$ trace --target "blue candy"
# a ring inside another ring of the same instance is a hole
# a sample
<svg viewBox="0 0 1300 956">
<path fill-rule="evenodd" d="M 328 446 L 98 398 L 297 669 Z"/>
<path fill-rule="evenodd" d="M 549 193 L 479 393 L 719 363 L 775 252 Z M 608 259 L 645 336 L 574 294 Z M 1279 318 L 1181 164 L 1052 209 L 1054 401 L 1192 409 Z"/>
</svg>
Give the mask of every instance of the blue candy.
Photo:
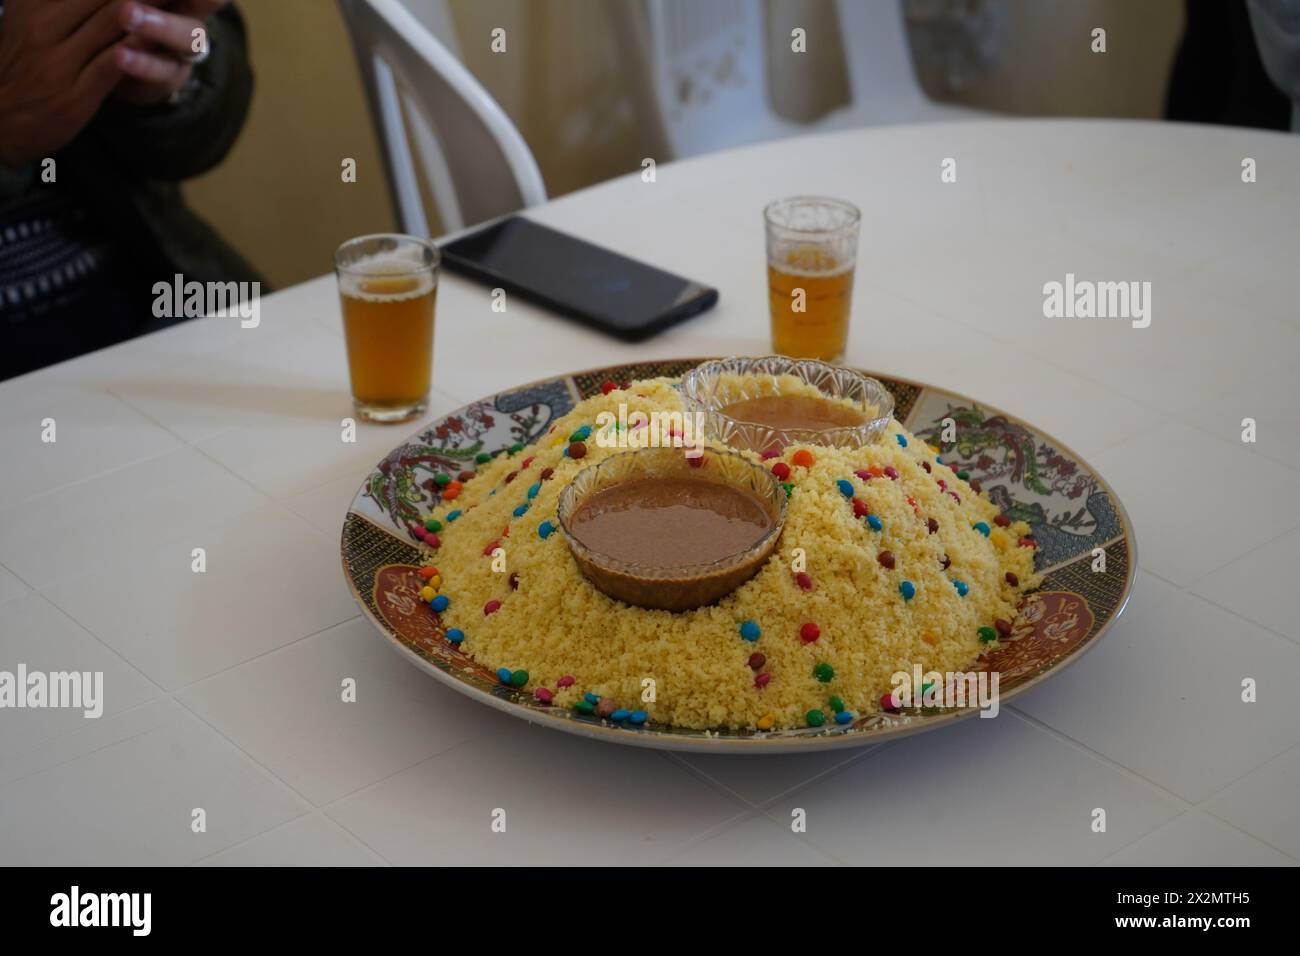
<svg viewBox="0 0 1300 956">
<path fill-rule="evenodd" d="M 498 669 L 496 673 L 499 681 L 505 685 L 510 685 L 513 674 L 510 669 L 503 667 Z"/>
<path fill-rule="evenodd" d="M 514 509 L 513 514 L 516 517 L 521 517 L 528 511 L 529 505 L 525 502 Z"/>
<path fill-rule="evenodd" d="M 439 613 L 447 609 L 450 603 L 449 598 L 442 594 L 437 594 L 430 603 L 430 607 L 435 611 Z"/>
<path fill-rule="evenodd" d="M 648 717 L 647 712 L 640 710 L 631 712 L 628 718 L 628 721 L 633 724 L 641 724 L 645 723 Z"/>
<path fill-rule="evenodd" d="M 548 538 L 555 530 L 555 526 L 549 521 L 544 521 L 539 525 L 538 530 L 539 537 L 544 540 Z"/>
<path fill-rule="evenodd" d="M 900 583 L 899 588 L 900 593 L 907 602 L 914 598 L 916 591 L 915 585 L 910 580 L 905 580 Z"/>
<path fill-rule="evenodd" d="M 540 492 L 541 486 L 538 482 L 529 488 L 527 492 L 527 498 L 530 500 L 536 497 L 536 495 Z"/>
<path fill-rule="evenodd" d="M 761 634 L 761 630 L 757 624 L 751 620 L 747 620 L 740 625 L 740 634 L 743 639 L 750 642 L 757 641 Z"/>
<path fill-rule="evenodd" d="M 464 641 L 465 636 L 462 630 L 455 628 L 451 628 L 446 631 L 446 637 L 448 641 L 454 644 L 459 644 Z"/>
<path fill-rule="evenodd" d="M 576 430 L 570 437 L 570 441 L 585 441 L 590 435 L 592 430 L 590 425 L 583 425 Z"/>
<path fill-rule="evenodd" d="M 848 479 L 839 479 L 837 482 L 837 486 L 842 495 L 848 498 L 852 497 L 854 493 L 854 486 Z"/>
<path fill-rule="evenodd" d="M 459 510 L 454 510 L 445 517 L 448 522 L 453 522 L 461 516 L 462 512 Z"/>
<path fill-rule="evenodd" d="M 875 531 L 881 531 L 883 526 L 881 521 L 877 515 L 867 515 L 867 524 Z"/>
<path fill-rule="evenodd" d="M 963 581 L 955 579 L 952 582 L 960 597 L 965 597 L 968 593 L 969 589 L 969 585 Z"/>
<path fill-rule="evenodd" d="M 586 692 L 584 695 L 584 699 L 589 703 L 596 704 L 600 701 L 600 697 L 592 692 Z"/>
<path fill-rule="evenodd" d="M 622 721 L 626 720 L 631 716 L 631 712 L 625 709 L 619 709 L 615 710 L 610 716 L 611 721 Z"/>
<path fill-rule="evenodd" d="M 908 441 L 906 437 L 900 433 L 895 436 L 900 447 L 906 448 L 908 445 Z"/>
<path fill-rule="evenodd" d="M 845 709 L 835 714 L 835 722 L 842 725 L 850 723 L 854 719 L 854 715 Z"/>
<path fill-rule="evenodd" d="M 990 534 L 991 529 L 988 524 L 982 521 L 972 525 L 973 529 L 977 531 L 987 538 Z"/>
</svg>

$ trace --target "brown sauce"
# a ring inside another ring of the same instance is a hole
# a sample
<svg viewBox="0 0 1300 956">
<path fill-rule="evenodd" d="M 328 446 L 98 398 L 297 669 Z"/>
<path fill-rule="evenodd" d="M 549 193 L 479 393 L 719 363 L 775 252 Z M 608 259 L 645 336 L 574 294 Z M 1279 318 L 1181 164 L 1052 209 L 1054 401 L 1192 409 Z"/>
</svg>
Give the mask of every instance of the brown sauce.
<svg viewBox="0 0 1300 956">
<path fill-rule="evenodd" d="M 815 430 L 860 426 L 870 421 L 861 410 L 841 403 L 812 396 L 766 395 L 731 403 L 722 408 L 723 413 L 735 420 L 756 423 L 780 430 L 804 429 Z"/>
<path fill-rule="evenodd" d="M 656 569 L 715 562 L 752 547 L 774 526 L 773 518 L 757 498 L 729 485 L 702 479 L 667 477 L 628 480 L 596 492 L 575 509 L 569 523 L 572 535 L 590 550 L 615 559 Z"/>
</svg>

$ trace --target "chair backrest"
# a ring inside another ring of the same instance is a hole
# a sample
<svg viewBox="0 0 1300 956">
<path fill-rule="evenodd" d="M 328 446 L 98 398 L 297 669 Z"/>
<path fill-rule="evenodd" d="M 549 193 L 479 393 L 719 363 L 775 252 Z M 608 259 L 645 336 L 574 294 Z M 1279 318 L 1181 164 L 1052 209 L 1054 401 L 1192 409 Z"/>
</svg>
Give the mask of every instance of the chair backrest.
<svg viewBox="0 0 1300 956">
<path fill-rule="evenodd" d="M 879 100 L 920 103 L 927 100 L 916 76 L 907 32 L 902 0 L 836 0 L 836 8 L 853 101 L 858 104 Z"/>
<path fill-rule="evenodd" d="M 764 18 L 760 4 L 754 0 L 621 0 L 611 6 L 612 22 L 624 51 L 636 66 L 638 107 L 661 142 L 674 156 L 694 155 L 762 138 L 772 119 L 766 93 Z"/>
<path fill-rule="evenodd" d="M 416 163 L 417 154 L 446 233 L 545 201 L 547 196 L 539 168 L 522 135 L 486 90 L 417 17 L 398 0 L 339 0 L 357 55 L 402 229 L 412 235 L 431 235 L 421 196 Z M 407 119 L 417 151 L 413 152 L 407 134 Z"/>
</svg>

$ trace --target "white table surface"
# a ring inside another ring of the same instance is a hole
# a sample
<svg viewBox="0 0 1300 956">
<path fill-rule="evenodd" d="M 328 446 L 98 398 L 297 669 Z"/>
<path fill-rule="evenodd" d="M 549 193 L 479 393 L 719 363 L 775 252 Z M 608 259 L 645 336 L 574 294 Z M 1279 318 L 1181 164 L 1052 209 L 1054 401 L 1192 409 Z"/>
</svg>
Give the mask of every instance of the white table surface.
<svg viewBox="0 0 1300 956">
<path fill-rule="evenodd" d="M 517 302 L 494 314 L 485 289 L 445 275 L 439 298 L 432 415 L 537 377 L 624 359 L 768 351 L 761 206 L 771 197 L 812 192 L 848 197 L 865 212 L 849 362 L 944 385 L 1015 412 L 1072 445 L 1113 484 L 1135 522 L 1141 568 L 1127 614 L 1084 660 L 1003 709 L 1002 715 L 860 751 L 771 757 L 686 757 L 595 743 L 531 726 L 467 701 L 398 658 L 360 615 L 342 579 L 337 542 L 344 510 L 369 467 L 416 426 L 361 426 L 357 444 L 341 443 L 339 421 L 351 412 L 334 280 L 327 276 L 266 298 L 259 329 L 216 318 L 196 321 L 0 385 L 0 669 L 104 671 L 105 716 L 51 710 L 0 710 L 0 862 L 86 864 L 762 863 L 908 865 L 946 862 L 1294 864 L 1300 857 L 1300 385 L 1300 137 L 1145 123 L 1024 121 L 890 128 L 787 141 L 660 167 L 652 185 L 633 175 L 533 209 L 534 218 L 719 287 L 720 306 L 645 345 L 622 345 Z M 1043 318 L 1042 285 L 1065 277 L 1153 282 L 1153 324 Z M 957 183 L 939 182 L 943 158 L 957 159 Z M 207 573 L 191 573 L 194 547 L 207 549 Z M 1257 419 L 1258 442 L 1241 442 L 1244 417 Z M 1242 158 L 1257 161 L 1258 182 L 1241 182 Z M 1242 679 L 1258 681 L 1258 701 L 1241 702 Z M 57 442 L 40 441 L 42 419 L 57 420 Z M 794 808 L 807 812 L 807 833 L 790 832 Z M 340 701 L 345 677 L 357 680 L 357 702 Z M 207 832 L 191 832 L 192 809 L 205 809 Z M 1096 807 L 1106 809 L 1106 833 L 1090 828 Z M 490 829 L 495 809 L 506 810 L 506 833 Z"/>
</svg>

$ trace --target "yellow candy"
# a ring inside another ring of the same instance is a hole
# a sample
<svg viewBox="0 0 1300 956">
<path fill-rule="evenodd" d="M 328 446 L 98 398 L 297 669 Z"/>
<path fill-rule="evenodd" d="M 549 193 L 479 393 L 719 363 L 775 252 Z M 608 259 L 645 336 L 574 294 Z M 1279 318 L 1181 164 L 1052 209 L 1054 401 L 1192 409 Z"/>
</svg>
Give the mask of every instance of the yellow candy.
<svg viewBox="0 0 1300 956">
<path fill-rule="evenodd" d="M 1003 532 L 995 528 L 989 537 L 997 550 L 1001 551 L 1005 551 L 1009 544 L 1009 540 Z"/>
<path fill-rule="evenodd" d="M 420 594 L 421 598 L 426 602 L 429 602 L 433 600 L 437 593 L 434 587 L 430 586 L 426 586 L 421 589 Z"/>
<path fill-rule="evenodd" d="M 430 586 L 434 589 L 440 588 L 442 581 L 441 577 L 435 574 L 428 582 Z"/>
<path fill-rule="evenodd" d="M 757 728 L 760 730 L 767 730 L 774 726 L 777 717 L 771 713 L 767 713 L 757 721 Z"/>
</svg>

